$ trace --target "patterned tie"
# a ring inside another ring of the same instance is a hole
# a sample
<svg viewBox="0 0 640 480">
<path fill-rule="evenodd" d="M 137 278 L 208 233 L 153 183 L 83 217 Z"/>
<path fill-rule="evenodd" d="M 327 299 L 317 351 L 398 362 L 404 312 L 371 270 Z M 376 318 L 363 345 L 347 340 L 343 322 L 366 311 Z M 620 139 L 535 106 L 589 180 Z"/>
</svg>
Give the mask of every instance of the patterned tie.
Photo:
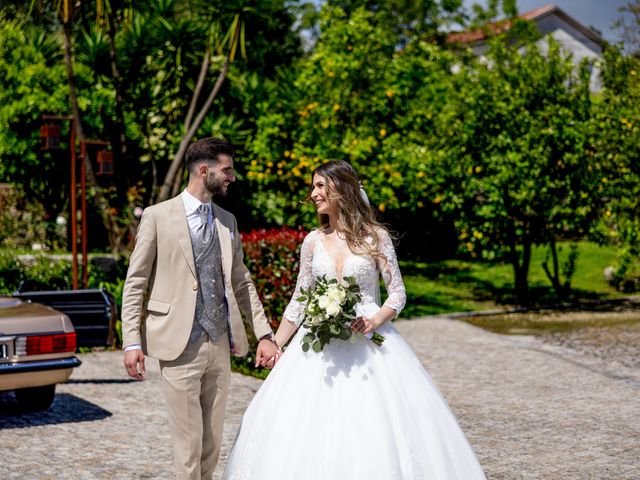
<svg viewBox="0 0 640 480">
<path fill-rule="evenodd" d="M 201 223 L 197 229 L 197 233 L 201 238 L 203 242 L 208 243 L 211 237 L 211 229 L 209 226 L 209 218 L 210 204 L 206 203 L 199 206 L 197 210 L 200 217 Z"/>
</svg>

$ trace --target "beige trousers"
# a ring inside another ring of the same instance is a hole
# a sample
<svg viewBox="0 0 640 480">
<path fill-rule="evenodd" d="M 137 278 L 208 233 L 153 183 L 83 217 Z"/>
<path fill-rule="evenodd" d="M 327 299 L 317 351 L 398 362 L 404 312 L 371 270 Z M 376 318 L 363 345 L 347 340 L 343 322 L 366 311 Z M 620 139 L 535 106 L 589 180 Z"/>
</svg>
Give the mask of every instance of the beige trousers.
<svg viewBox="0 0 640 480">
<path fill-rule="evenodd" d="M 223 430 L 223 423 L 229 387 L 230 374 L 229 342 L 226 334 L 216 342 L 210 341 L 208 335 L 203 334 L 198 341 L 188 343 L 184 351 L 176 360 L 159 362 L 163 381 L 169 415 L 170 430 L 173 442 L 176 476 L 177 480 L 211 480 L 220 452 Z"/>
</svg>

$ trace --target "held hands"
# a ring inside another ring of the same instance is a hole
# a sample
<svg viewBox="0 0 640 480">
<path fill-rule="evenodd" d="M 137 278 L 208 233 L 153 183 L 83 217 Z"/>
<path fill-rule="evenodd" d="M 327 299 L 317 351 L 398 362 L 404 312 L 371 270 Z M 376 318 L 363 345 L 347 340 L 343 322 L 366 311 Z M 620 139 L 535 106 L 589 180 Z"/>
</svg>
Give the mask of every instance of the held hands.
<svg viewBox="0 0 640 480">
<path fill-rule="evenodd" d="M 273 368 L 283 353 L 274 340 L 266 338 L 259 342 L 256 352 L 256 367 L 260 366 L 268 368 Z"/>
<path fill-rule="evenodd" d="M 363 316 L 359 316 L 354 320 L 352 321 L 351 326 L 352 330 L 366 334 L 372 332 L 381 325 L 375 320 L 375 317 L 369 318 Z"/>
<path fill-rule="evenodd" d="M 125 368 L 129 376 L 135 379 L 139 380 L 143 380 L 144 375 L 146 375 L 145 364 L 145 358 L 143 353 L 141 349 L 133 349 L 125 352 L 124 358 L 124 362 Z"/>
</svg>

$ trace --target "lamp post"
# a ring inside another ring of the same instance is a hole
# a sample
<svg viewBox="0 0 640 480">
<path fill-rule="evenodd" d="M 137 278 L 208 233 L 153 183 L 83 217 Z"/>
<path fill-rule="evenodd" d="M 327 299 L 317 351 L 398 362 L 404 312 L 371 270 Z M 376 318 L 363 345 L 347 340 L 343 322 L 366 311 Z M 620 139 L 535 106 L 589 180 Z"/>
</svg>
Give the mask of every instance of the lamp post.
<svg viewBox="0 0 640 480">
<path fill-rule="evenodd" d="M 78 274 L 77 223 L 77 185 L 76 180 L 77 176 L 76 169 L 75 128 L 74 121 L 72 116 L 43 114 L 42 119 L 45 123 L 40 127 L 41 149 L 46 150 L 56 150 L 60 148 L 60 122 L 65 121 L 70 121 L 70 141 L 69 145 L 70 153 L 70 196 L 71 212 L 70 216 L 71 222 L 72 271 L 72 286 L 74 290 L 78 288 Z M 84 237 L 84 228 L 81 233 Z"/>
<path fill-rule="evenodd" d="M 77 175 L 76 138 L 74 121 L 72 116 L 56 115 L 46 115 L 42 115 L 43 124 L 40 129 L 41 145 L 41 150 L 60 150 L 60 122 L 65 121 L 70 121 L 70 167 L 71 171 L 70 182 L 71 226 L 72 266 L 72 286 L 74 290 L 79 289 L 78 268 L 78 238 L 77 212 L 78 208 L 77 201 Z M 82 286 L 86 289 L 88 281 L 88 257 L 87 224 L 86 181 L 86 169 L 85 158 L 89 153 L 89 146 L 98 146 L 98 161 L 100 166 L 99 175 L 113 175 L 113 160 L 112 153 L 106 148 L 110 142 L 99 140 L 85 140 L 80 142 L 80 176 L 81 226 L 80 231 L 82 255 Z"/>
<path fill-rule="evenodd" d="M 82 255 L 82 278 L 83 288 L 87 288 L 88 278 L 88 267 L 87 228 L 87 216 L 86 193 L 86 167 L 85 158 L 90 152 L 90 146 L 92 151 L 96 147 L 100 148 L 98 152 L 98 157 L 106 156 L 102 152 L 112 153 L 105 148 L 110 145 L 110 142 L 101 140 L 85 140 L 80 142 L 81 152 L 81 208 L 82 212 L 81 217 L 82 221 L 81 225 L 82 239 L 81 237 Z M 111 168 L 111 173 L 113 172 L 113 168 Z M 98 174 L 101 174 L 99 170 Z"/>
</svg>

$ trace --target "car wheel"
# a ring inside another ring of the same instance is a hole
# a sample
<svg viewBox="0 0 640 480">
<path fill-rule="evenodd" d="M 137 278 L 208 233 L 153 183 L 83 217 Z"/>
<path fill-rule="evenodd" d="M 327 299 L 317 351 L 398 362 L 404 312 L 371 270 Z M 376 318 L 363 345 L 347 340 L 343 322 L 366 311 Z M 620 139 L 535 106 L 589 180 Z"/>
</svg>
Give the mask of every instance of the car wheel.
<svg viewBox="0 0 640 480">
<path fill-rule="evenodd" d="M 27 412 L 32 412 L 46 410 L 50 407 L 53 402 L 55 395 L 55 384 L 38 387 L 26 388 L 14 390 L 15 396 L 18 404 L 21 410 Z"/>
</svg>

